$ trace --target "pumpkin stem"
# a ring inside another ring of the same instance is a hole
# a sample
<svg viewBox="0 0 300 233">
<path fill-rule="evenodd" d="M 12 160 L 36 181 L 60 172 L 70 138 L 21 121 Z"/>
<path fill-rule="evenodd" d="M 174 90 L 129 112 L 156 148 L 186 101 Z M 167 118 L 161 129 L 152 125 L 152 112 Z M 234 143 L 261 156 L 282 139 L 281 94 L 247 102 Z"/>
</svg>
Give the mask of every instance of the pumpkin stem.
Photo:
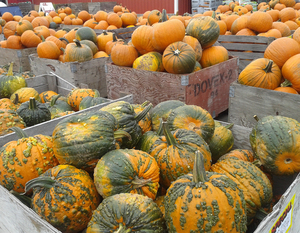
<svg viewBox="0 0 300 233">
<path fill-rule="evenodd" d="M 142 179 L 144 178 L 140 179 L 137 175 L 131 183 L 132 183 L 132 188 L 135 189 L 140 188 L 146 185 L 150 182 L 151 182 L 151 178 L 149 179 Z"/>
<path fill-rule="evenodd" d="M 141 104 L 141 107 L 145 107 L 151 102 L 147 100 L 145 102 Z"/>
<path fill-rule="evenodd" d="M 11 62 L 9 68 L 9 69 L 6 75 L 9 76 L 13 76 L 13 62 Z"/>
<path fill-rule="evenodd" d="M 37 108 L 36 101 L 34 97 L 30 97 L 29 104 L 29 109 L 33 110 Z"/>
<path fill-rule="evenodd" d="M 285 79 L 286 80 L 282 83 L 281 84 L 280 86 L 283 87 L 287 87 L 292 86 L 292 84 L 289 80 Z"/>
<path fill-rule="evenodd" d="M 171 132 L 168 125 L 167 121 L 163 121 L 162 124 L 163 133 L 166 138 L 166 140 L 169 146 L 170 145 L 177 145 L 177 142 L 175 138 Z"/>
<path fill-rule="evenodd" d="M 193 182 L 197 183 L 202 182 L 207 182 L 206 171 L 205 172 L 204 162 L 204 158 L 202 153 L 198 150 L 195 153 L 195 158 L 193 170 Z"/>
<path fill-rule="evenodd" d="M 19 103 L 19 97 L 17 92 L 15 95 L 15 99 L 13 100 L 13 104 L 15 104 L 15 105 Z"/>
<path fill-rule="evenodd" d="M 150 104 L 143 109 L 144 110 L 139 113 L 134 117 L 136 121 L 137 122 L 141 121 L 147 114 L 151 109 L 153 106 L 151 102 Z"/>
<path fill-rule="evenodd" d="M 117 231 L 113 232 L 116 233 L 127 233 L 131 232 L 131 229 L 126 229 L 126 227 L 121 223 L 119 223 L 119 227 Z"/>
<path fill-rule="evenodd" d="M 230 123 L 232 124 L 229 124 L 225 126 L 223 126 L 227 129 L 231 129 L 234 125 L 234 123 Z"/>
<path fill-rule="evenodd" d="M 79 40 L 75 39 L 73 40 L 75 43 L 77 48 L 78 47 L 82 47 L 81 42 L 80 44 Z"/>
<path fill-rule="evenodd" d="M 256 115 L 253 116 L 256 121 L 258 122 L 259 120 L 258 116 Z"/>
<path fill-rule="evenodd" d="M 40 176 L 38 177 L 33 179 L 27 182 L 25 186 L 25 192 L 19 195 L 24 195 L 33 188 L 40 187 L 49 189 L 52 188 L 54 183 L 56 182 L 53 177 L 44 176 Z"/>
<path fill-rule="evenodd" d="M 163 9 L 162 12 L 160 20 L 160 22 L 165 22 L 169 19 L 167 19 L 167 14 L 165 9 Z"/>
<path fill-rule="evenodd" d="M 102 34 L 104 35 L 108 35 L 107 31 L 105 30 L 104 29 Z"/>
<path fill-rule="evenodd" d="M 162 123 L 163 121 L 160 117 L 159 121 L 160 119 L 159 129 L 158 127 L 157 134 L 158 136 L 162 136 L 163 134 L 163 129 L 162 125 L 163 127 Z"/>
<path fill-rule="evenodd" d="M 45 42 L 45 39 L 43 35 L 41 35 L 42 42 Z"/>
<path fill-rule="evenodd" d="M 260 160 L 258 159 L 255 160 L 251 163 L 257 167 L 263 166 L 262 165 L 262 164 Z"/>
<path fill-rule="evenodd" d="M 12 127 L 8 130 L 11 130 L 16 133 L 19 139 L 23 138 L 27 138 L 28 136 L 25 131 L 18 127 L 14 127 L 16 126 Z"/>
<path fill-rule="evenodd" d="M 216 12 L 214 10 L 211 17 L 214 19 L 216 19 Z"/>
<path fill-rule="evenodd" d="M 50 105 L 52 108 L 56 103 L 56 102 L 61 95 L 59 94 L 54 96 L 53 96 L 51 100 Z M 46 101 L 45 100 L 45 102 L 46 102 Z"/>
<path fill-rule="evenodd" d="M 263 70 L 267 73 L 273 72 L 272 71 L 273 61 L 271 60 L 269 60 L 269 62 L 265 68 Z"/>
<path fill-rule="evenodd" d="M 268 214 L 263 208 L 259 208 L 256 213 L 255 218 L 259 220 L 263 220 Z"/>
<path fill-rule="evenodd" d="M 69 42 L 66 38 L 62 37 L 60 38 L 59 39 L 59 40 L 64 41 L 68 44 L 69 44 Z"/>
<path fill-rule="evenodd" d="M 117 38 L 115 33 L 113 33 L 112 37 L 113 35 L 113 42 L 117 42 Z"/>
<path fill-rule="evenodd" d="M 19 193 L 13 190 L 11 190 L 10 193 L 14 195 L 17 198 L 24 204 L 28 207 L 31 208 L 32 208 L 32 201 L 30 197 L 23 195 L 22 195 Z"/>
<path fill-rule="evenodd" d="M 124 130 L 119 129 L 115 131 L 114 134 L 114 138 L 117 139 L 121 139 L 125 137 L 129 138 L 127 139 L 131 141 L 132 139 L 130 134 Z"/>
</svg>

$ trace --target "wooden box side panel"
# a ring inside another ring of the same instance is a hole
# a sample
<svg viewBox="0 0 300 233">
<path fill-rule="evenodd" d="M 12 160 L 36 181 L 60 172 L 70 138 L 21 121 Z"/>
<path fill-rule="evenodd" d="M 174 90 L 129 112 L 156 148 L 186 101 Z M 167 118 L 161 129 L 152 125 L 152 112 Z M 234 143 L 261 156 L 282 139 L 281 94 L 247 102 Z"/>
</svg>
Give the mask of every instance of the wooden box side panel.
<svg viewBox="0 0 300 233">
<path fill-rule="evenodd" d="M 81 83 L 88 85 L 89 88 L 99 90 L 101 97 L 107 97 L 106 85 L 106 81 L 105 64 L 110 58 L 99 58 L 90 60 L 90 61 L 78 63 L 79 62 L 71 62 L 61 63 L 60 61 L 56 60 L 38 58 L 37 55 L 29 55 L 31 68 L 35 75 L 39 75 L 52 72 L 74 85 L 79 87 Z"/>
<path fill-rule="evenodd" d="M 179 100 L 185 103 L 185 86 L 181 86 L 181 80 L 179 75 L 175 75 L 164 72 L 153 72 L 118 66 L 111 63 L 107 63 L 107 72 L 106 76 L 107 82 L 107 88 L 108 98 L 113 99 L 119 98 L 127 94 L 133 94 L 134 103 L 140 104 L 147 100 L 151 102 L 154 106 L 161 102 L 168 100 Z"/>
<path fill-rule="evenodd" d="M 231 55 L 239 57 L 240 61 L 239 66 L 239 74 L 252 60 L 265 57 L 264 56 L 264 52 L 269 44 L 274 40 L 276 39 L 272 37 L 252 36 L 242 36 L 230 35 L 226 36 L 222 35 L 218 37 L 218 42 L 223 46 L 229 51 Z"/>
<path fill-rule="evenodd" d="M 1 53 L 0 60 L 0 66 L 2 66 L 10 64 L 12 62 L 14 63 L 13 68 L 13 72 L 18 72 L 22 71 L 22 72 L 26 71 L 30 71 L 31 69 L 30 63 L 28 59 L 28 55 L 36 53 L 36 48 L 29 48 L 17 50 L 16 49 L 0 48 L 0 55 Z"/>
<path fill-rule="evenodd" d="M 230 88 L 229 108 L 228 117 L 228 121 L 242 126 L 248 127 L 252 127 L 256 124 L 256 120 L 252 116 L 256 115 L 260 118 L 270 115 L 277 115 L 289 117 L 300 121 L 300 115 L 298 110 L 294 106 L 298 106 L 300 103 L 300 96 L 298 95 L 275 91 L 261 88 L 257 88 L 244 85 L 234 82 Z"/>
<path fill-rule="evenodd" d="M 189 75 L 189 83 L 186 88 L 186 104 L 188 104 L 200 106 L 205 109 L 214 117 L 220 113 L 228 109 L 229 103 L 229 92 L 230 84 L 235 81 L 238 77 L 238 57 L 234 57 L 226 61 L 218 64 L 204 69 L 196 72 Z"/>
</svg>

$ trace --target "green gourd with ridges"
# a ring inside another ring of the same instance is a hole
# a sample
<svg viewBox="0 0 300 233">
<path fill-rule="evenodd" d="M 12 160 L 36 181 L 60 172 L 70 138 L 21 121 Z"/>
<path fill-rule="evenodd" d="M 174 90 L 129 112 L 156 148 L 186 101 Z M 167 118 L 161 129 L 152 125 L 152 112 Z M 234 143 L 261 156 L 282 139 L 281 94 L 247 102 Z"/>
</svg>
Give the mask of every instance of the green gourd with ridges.
<svg viewBox="0 0 300 233">
<path fill-rule="evenodd" d="M 88 96 L 84 98 L 83 98 L 79 105 L 79 110 L 82 110 L 96 105 L 108 102 L 109 102 L 111 101 L 106 98 L 100 97 L 96 97 Z"/>
<path fill-rule="evenodd" d="M 265 169 L 269 172 L 273 174 L 280 175 L 292 175 L 296 173 L 300 172 L 300 124 L 297 120 L 290 118 L 282 116 L 266 116 L 261 119 L 257 119 L 258 121 L 256 125 L 254 126 L 250 135 L 250 142 L 253 151 L 260 160 Z"/>
<path fill-rule="evenodd" d="M 230 151 L 233 146 L 234 142 L 234 138 L 230 129 L 233 125 L 234 124 L 231 124 L 224 126 L 220 123 L 216 121 L 215 122 L 215 128 L 214 133 L 209 143 L 209 147 L 212 154 L 212 161 L 215 162 L 223 155 L 229 151 Z"/>
<path fill-rule="evenodd" d="M 50 102 L 46 102 L 45 104 L 48 109 L 50 110 L 51 114 L 51 119 L 53 119 L 57 114 L 68 111 L 73 111 L 72 107 L 66 102 L 64 101 L 59 99 L 60 97 L 60 95 L 57 95 L 52 97 Z"/>
<path fill-rule="evenodd" d="M 4 73 L 0 75 L 0 98 L 10 98 L 10 97 L 14 92 L 23 87 L 27 87 L 27 84 L 25 78 L 20 75 L 21 76 L 15 75 L 13 73 L 13 63 L 11 63 L 9 69 L 7 73 Z"/>
<path fill-rule="evenodd" d="M 38 102 L 34 97 L 30 97 L 30 100 L 24 103 L 22 103 L 16 112 L 24 121 L 27 127 L 31 126 L 47 121 L 51 120 L 51 113 L 50 111 L 45 104 Z"/>
<path fill-rule="evenodd" d="M 149 145 L 149 151 L 145 151 L 155 158 L 160 168 L 160 183 L 162 187 L 166 189 L 170 186 L 171 182 L 175 181 L 179 177 L 192 171 L 194 163 L 195 155 L 195 151 L 199 150 L 204 156 L 205 169 L 209 171 L 211 164 L 211 153 L 208 144 L 196 133 L 190 130 L 183 129 L 179 129 L 171 132 L 168 127 L 167 121 L 162 123 L 163 135 L 165 135 L 160 137 L 155 141 L 151 141 L 152 145 Z"/>
<path fill-rule="evenodd" d="M 192 130 L 198 134 L 200 136 L 208 143 L 209 143 L 214 133 L 215 125 L 214 119 L 208 111 L 204 109 L 199 106 L 193 105 L 184 105 L 173 110 L 170 114 L 167 120 L 168 124 L 169 124 L 170 130 L 183 129 Z"/>
<path fill-rule="evenodd" d="M 117 121 L 118 129 L 121 129 L 125 131 L 130 134 L 131 138 L 122 138 L 120 141 L 120 147 L 122 148 L 126 148 L 130 149 L 134 147 L 138 142 L 142 136 L 142 132 L 141 128 L 138 124 L 139 121 L 142 120 L 152 107 L 152 106 L 151 102 L 148 106 L 146 106 L 144 110 L 138 114 L 135 113 L 133 105 L 125 101 L 118 101 L 107 105 L 100 109 L 102 111 L 106 111 L 110 113 L 114 116 Z"/>
<path fill-rule="evenodd" d="M 145 152 L 133 149 L 117 149 L 119 150 L 114 150 L 107 153 L 99 160 L 94 170 L 94 181 L 99 194 L 104 198 L 121 193 L 130 193 L 144 195 L 149 197 L 155 199 L 159 185 L 159 168 L 154 158 Z"/>
<path fill-rule="evenodd" d="M 66 233 L 73 233 L 80 232 L 85 229 L 92 216 L 93 212 L 98 206 L 100 203 L 100 196 L 97 192 L 94 182 L 87 172 L 70 165 L 58 165 L 48 170 L 39 177 L 27 182 L 26 187 L 26 191 L 27 191 L 33 188 L 32 203 L 32 209 L 42 218 L 59 230 Z"/>
<path fill-rule="evenodd" d="M 165 213 L 165 217 L 169 233 L 186 232 L 199 232 L 238 233 L 245 233 L 247 229 L 247 221 L 245 199 L 242 191 L 235 182 L 225 175 L 211 172 L 206 172 L 203 165 L 203 157 L 200 157 L 202 153 L 197 152 L 193 172 L 180 177 L 171 184 L 164 199 Z"/>
<path fill-rule="evenodd" d="M 134 232 L 140 233 L 144 232 L 151 233 L 165 233 L 167 232 L 163 215 L 156 203 L 152 199 L 142 195 L 134 194 L 122 193 L 106 198 L 102 202 L 94 212 L 91 220 L 88 225 L 86 233 L 103 232 L 121 232 L 125 233 Z"/>
<path fill-rule="evenodd" d="M 52 134 L 54 146 L 54 151 L 60 164 L 69 164 L 88 171 L 92 171 L 101 157 L 109 151 L 116 149 L 116 138 L 118 138 L 121 132 L 121 136 L 126 135 L 123 132 L 117 131 L 115 118 L 107 112 L 102 111 L 90 112 L 84 113 L 67 117 L 58 123 L 54 129 Z"/>
<path fill-rule="evenodd" d="M 97 42 L 97 35 L 94 30 L 88 27 L 82 27 L 78 29 L 75 34 L 75 39 L 79 40 L 80 41 L 85 40 L 89 40 L 95 43 L 96 46 Z"/>
<path fill-rule="evenodd" d="M 157 131 L 159 127 L 160 123 L 160 119 L 164 118 L 167 119 L 172 110 L 176 109 L 176 108 L 184 105 L 186 104 L 182 102 L 177 100 L 166 100 L 168 101 L 164 101 L 156 105 L 156 106 L 151 109 L 150 113 L 152 121 L 152 125 L 153 131 Z"/>
<path fill-rule="evenodd" d="M 272 186 L 268 177 L 264 174 L 262 170 L 255 165 L 250 162 L 245 161 L 238 159 L 233 158 L 231 159 L 229 158 L 216 163 L 211 166 L 211 171 L 224 174 L 234 181 L 243 192 L 245 197 L 247 212 L 247 220 L 248 224 L 250 224 L 258 210 L 263 207 L 269 207 L 271 203 L 273 195 Z"/>
</svg>

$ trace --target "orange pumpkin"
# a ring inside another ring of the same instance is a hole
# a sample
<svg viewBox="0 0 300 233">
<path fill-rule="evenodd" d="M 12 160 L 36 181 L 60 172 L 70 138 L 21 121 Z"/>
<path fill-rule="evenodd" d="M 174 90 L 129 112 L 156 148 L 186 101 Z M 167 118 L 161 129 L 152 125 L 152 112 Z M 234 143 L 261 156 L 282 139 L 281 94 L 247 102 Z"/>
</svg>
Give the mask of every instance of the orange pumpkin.
<svg viewBox="0 0 300 233">
<path fill-rule="evenodd" d="M 153 26 L 143 25 L 133 31 L 131 38 L 131 41 L 132 43 L 140 54 L 142 54 L 142 55 L 155 50 L 152 44 L 152 40 L 151 39 L 153 31 Z"/>
<path fill-rule="evenodd" d="M 249 20 L 247 26 L 250 29 L 257 32 L 262 33 L 260 32 L 265 32 L 271 29 L 272 27 L 273 22 L 273 18 L 268 14 L 264 12 L 258 11 L 250 15 Z"/>
<path fill-rule="evenodd" d="M 138 58 L 138 53 L 134 46 L 129 44 L 125 44 L 117 43 L 111 50 L 111 54 L 110 54 L 112 62 L 115 64 L 119 66 L 125 66 L 132 67 L 132 65 L 136 58 Z"/>
<path fill-rule="evenodd" d="M 225 47 L 221 46 L 213 46 L 203 50 L 202 56 L 200 60 L 200 63 L 203 68 L 204 68 L 220 63 L 225 61 L 229 59 L 229 55 L 227 50 Z"/>
<path fill-rule="evenodd" d="M 284 64 L 282 68 L 282 73 L 283 77 L 291 82 L 292 86 L 296 91 L 300 92 L 300 63 L 299 61 L 300 55 L 299 53 L 292 56 L 284 63 Z"/>
<path fill-rule="evenodd" d="M 39 43 L 43 42 L 42 41 L 41 39 L 38 35 L 37 36 L 35 32 L 31 30 L 28 30 L 24 32 L 21 37 L 21 43 L 25 46 L 29 48 L 33 47 L 37 47 Z"/>
</svg>

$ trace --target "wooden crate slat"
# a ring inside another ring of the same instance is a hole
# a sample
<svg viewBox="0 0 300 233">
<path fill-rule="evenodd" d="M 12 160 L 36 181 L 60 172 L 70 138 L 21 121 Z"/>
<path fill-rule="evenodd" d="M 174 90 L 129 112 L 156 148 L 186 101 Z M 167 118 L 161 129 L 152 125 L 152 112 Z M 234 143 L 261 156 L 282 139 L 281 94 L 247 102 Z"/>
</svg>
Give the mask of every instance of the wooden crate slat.
<svg viewBox="0 0 300 233">
<path fill-rule="evenodd" d="M 248 52 L 250 53 L 246 52 L 248 53 L 244 52 L 240 52 L 230 51 L 230 53 L 234 56 L 236 56 L 240 58 L 240 60 L 247 60 L 247 59 L 251 60 L 251 61 L 255 59 L 262 58 L 264 57 L 264 53 L 257 53 L 253 52 L 255 53 Z"/>
<path fill-rule="evenodd" d="M 231 84 L 230 91 L 229 106 L 228 117 L 228 121 L 242 126 L 248 127 L 252 127 L 256 124 L 256 120 L 252 116 L 256 115 L 260 118 L 270 115 L 277 115 L 290 117 L 300 122 L 300 116 L 299 112 L 293 107 L 287 107 L 292 105 L 294 106 L 300 104 L 300 96 L 298 95 L 275 91 L 261 88 L 257 88 L 244 85 L 235 82 Z"/>
<path fill-rule="evenodd" d="M 271 37 L 253 36 L 244 36 L 230 35 L 226 36 L 224 35 L 220 35 L 218 39 L 219 42 L 238 42 L 257 43 L 266 44 L 270 44 L 276 38 Z"/>
<path fill-rule="evenodd" d="M 220 42 L 222 46 L 223 46 L 228 50 L 233 51 L 231 50 L 238 51 L 259 51 L 264 52 L 267 47 L 267 45 L 263 44 L 256 44 L 238 43 L 228 43 Z"/>
</svg>

